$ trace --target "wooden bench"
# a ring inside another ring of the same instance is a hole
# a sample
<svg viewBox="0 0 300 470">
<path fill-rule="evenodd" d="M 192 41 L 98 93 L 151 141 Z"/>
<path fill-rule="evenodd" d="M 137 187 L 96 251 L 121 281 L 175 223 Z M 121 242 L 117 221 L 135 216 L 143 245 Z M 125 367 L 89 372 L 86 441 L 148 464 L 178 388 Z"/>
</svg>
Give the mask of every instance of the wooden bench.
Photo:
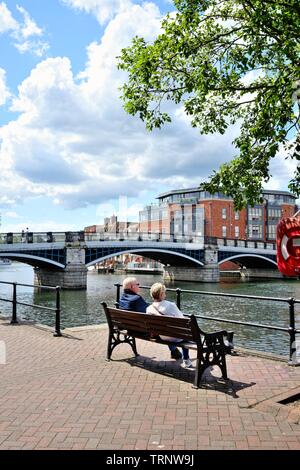
<svg viewBox="0 0 300 470">
<path fill-rule="evenodd" d="M 223 379 L 227 379 L 226 354 L 230 352 L 231 347 L 226 344 L 225 339 L 228 335 L 227 331 L 223 330 L 211 333 L 206 333 L 201 330 L 194 315 L 183 318 L 151 315 L 143 313 L 123 310 L 115 308 L 108 307 L 106 303 L 102 302 L 109 328 L 107 351 L 107 360 L 110 360 L 114 348 L 120 344 L 126 343 L 130 345 L 136 357 L 138 355 L 135 338 L 168 345 L 173 344 L 177 346 L 183 346 L 197 351 L 195 378 L 193 387 L 198 389 L 203 374 L 206 368 L 215 365 L 219 366 L 221 370 Z M 158 335 L 168 336 L 184 340 L 181 343 L 162 340 Z M 233 333 L 230 333 L 230 339 L 232 340 Z"/>
</svg>

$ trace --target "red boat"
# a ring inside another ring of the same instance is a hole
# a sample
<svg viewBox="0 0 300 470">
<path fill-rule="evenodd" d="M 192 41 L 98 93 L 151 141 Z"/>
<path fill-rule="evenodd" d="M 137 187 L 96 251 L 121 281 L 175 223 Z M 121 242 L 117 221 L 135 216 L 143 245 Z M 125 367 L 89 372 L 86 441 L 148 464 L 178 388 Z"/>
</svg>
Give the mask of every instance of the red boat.
<svg viewBox="0 0 300 470">
<path fill-rule="evenodd" d="M 279 271 L 286 276 L 293 277 L 300 277 L 300 210 L 294 216 L 282 219 L 277 226 L 277 262 Z"/>
</svg>

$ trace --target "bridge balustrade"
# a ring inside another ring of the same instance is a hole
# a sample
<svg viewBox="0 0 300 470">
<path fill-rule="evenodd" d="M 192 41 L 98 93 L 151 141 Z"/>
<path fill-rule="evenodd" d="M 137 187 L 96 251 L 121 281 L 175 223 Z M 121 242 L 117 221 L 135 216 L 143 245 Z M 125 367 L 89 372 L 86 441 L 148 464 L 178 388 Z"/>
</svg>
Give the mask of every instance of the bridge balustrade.
<svg viewBox="0 0 300 470">
<path fill-rule="evenodd" d="M 210 245 L 233 247 L 276 250 L 275 243 L 251 240 L 246 240 L 222 238 L 210 237 L 191 234 L 190 236 L 165 233 L 135 232 L 131 233 L 123 232 L 85 233 L 84 231 L 69 231 L 67 232 L 40 232 L 14 233 L 10 232 L 5 234 L 0 234 L 0 244 L 37 243 L 52 243 L 56 242 L 63 243 L 79 243 L 87 241 L 97 242 L 102 241 L 117 241 L 122 242 L 130 241 L 187 243 L 204 243 Z"/>
<path fill-rule="evenodd" d="M 255 248 L 255 244 L 257 244 L 253 241 L 248 241 L 247 244 L 248 248 Z"/>
<path fill-rule="evenodd" d="M 192 243 L 199 243 L 203 242 L 203 237 L 199 236 L 189 236 L 173 235 L 161 233 L 145 233 L 141 232 L 129 233 L 119 232 L 121 233 L 111 232 L 104 232 L 100 233 L 85 233 L 85 241 L 138 241 L 165 242 L 169 242 Z"/>
</svg>

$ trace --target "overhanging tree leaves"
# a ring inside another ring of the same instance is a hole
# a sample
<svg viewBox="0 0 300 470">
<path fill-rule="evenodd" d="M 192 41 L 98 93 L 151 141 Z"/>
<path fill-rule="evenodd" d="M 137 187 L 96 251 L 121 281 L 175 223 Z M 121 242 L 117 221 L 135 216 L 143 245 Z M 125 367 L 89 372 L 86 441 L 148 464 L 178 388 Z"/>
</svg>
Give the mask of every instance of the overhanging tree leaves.
<svg viewBox="0 0 300 470">
<path fill-rule="evenodd" d="M 178 104 L 183 103 L 185 111 L 191 118 L 191 124 L 203 133 L 225 132 L 228 126 L 237 122 L 241 125 L 240 135 L 234 142 L 239 154 L 231 161 L 221 166 L 204 186 L 211 192 L 221 191 L 233 197 L 236 207 L 241 208 L 247 203 L 253 204 L 260 199 L 263 182 L 269 180 L 269 160 L 277 155 L 281 145 L 285 147 L 287 158 L 300 160 L 299 114 L 300 82 L 300 8 L 298 0 L 173 0 L 178 10 L 175 15 L 168 15 L 162 22 L 162 32 L 151 45 L 142 38 L 134 38 L 130 47 L 122 50 L 118 66 L 129 73 L 128 81 L 122 89 L 125 110 L 132 115 L 138 114 L 148 129 L 159 128 L 165 123 L 171 121 L 169 114 L 163 110 L 163 103 L 168 99 Z M 300 195 L 300 173 L 298 165 L 289 187 L 296 195 Z"/>
</svg>

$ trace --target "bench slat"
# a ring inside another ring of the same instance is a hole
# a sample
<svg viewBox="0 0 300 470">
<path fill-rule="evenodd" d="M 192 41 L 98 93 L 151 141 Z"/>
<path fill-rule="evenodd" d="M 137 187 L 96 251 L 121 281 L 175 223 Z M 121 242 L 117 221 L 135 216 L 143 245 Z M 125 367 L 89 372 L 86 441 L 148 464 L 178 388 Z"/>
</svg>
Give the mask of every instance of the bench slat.
<svg viewBox="0 0 300 470">
<path fill-rule="evenodd" d="M 152 325 L 150 329 L 153 334 L 156 335 L 160 335 L 178 338 L 179 339 L 187 339 L 185 340 L 193 339 L 193 337 L 190 331 L 167 326 L 166 327 L 162 326 L 156 328 L 156 327 Z"/>
<path fill-rule="evenodd" d="M 118 328 L 121 329 L 130 329 L 132 330 L 144 332 L 148 330 L 147 329 L 145 326 L 135 322 L 131 321 L 125 321 L 119 320 L 121 321 L 113 320 L 113 326 Z"/>
<path fill-rule="evenodd" d="M 193 338 L 192 334 L 191 334 L 190 330 L 180 328 L 172 327 L 168 325 L 164 326 L 162 325 L 157 327 L 154 325 L 142 325 L 139 323 L 128 320 L 129 321 L 119 320 L 113 320 L 112 325 L 120 330 L 130 330 L 147 333 L 153 336 L 158 336 L 160 335 L 173 337 L 184 340 L 192 340 Z"/>
<path fill-rule="evenodd" d="M 138 313 L 141 323 L 143 320 L 148 321 L 150 320 L 155 322 L 156 320 L 159 321 L 163 322 L 163 323 L 167 321 L 166 319 L 171 319 L 173 325 L 181 325 L 186 324 L 187 327 L 190 328 L 190 319 L 188 318 L 183 318 L 164 316 L 156 315 L 152 315 L 138 312 L 124 311 L 116 309 L 111 308 L 107 308 L 108 311 L 112 319 L 113 318 L 129 318 L 136 319 Z"/>
<path fill-rule="evenodd" d="M 193 339 L 191 331 L 190 320 L 185 318 L 178 318 L 174 317 L 150 315 L 136 312 L 122 311 L 115 309 L 108 309 L 113 324 L 121 329 L 126 329 L 149 333 L 153 336 L 160 336 L 158 335 L 168 336 L 184 340 L 189 340 Z"/>
</svg>

